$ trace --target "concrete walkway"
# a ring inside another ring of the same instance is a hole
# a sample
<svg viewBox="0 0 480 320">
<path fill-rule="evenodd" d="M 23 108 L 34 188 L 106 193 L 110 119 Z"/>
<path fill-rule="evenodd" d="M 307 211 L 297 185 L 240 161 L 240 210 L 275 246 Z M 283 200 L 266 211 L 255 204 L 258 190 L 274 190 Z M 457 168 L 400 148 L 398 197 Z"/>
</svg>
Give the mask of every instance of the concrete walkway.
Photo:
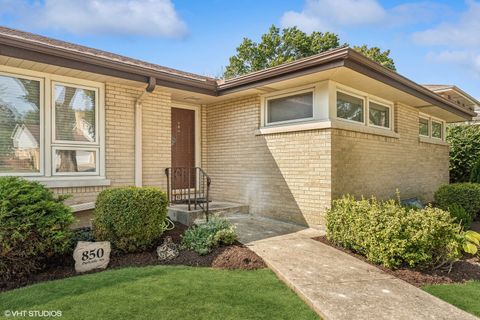
<svg viewBox="0 0 480 320">
<path fill-rule="evenodd" d="M 246 245 L 264 259 L 271 269 L 324 319 L 330 320 L 343 319 L 447 319 L 479 319 L 413 286 L 347 254 L 310 238 L 321 235 L 322 231 L 249 215 L 236 215 L 227 218 L 236 226 L 240 241 Z"/>
</svg>

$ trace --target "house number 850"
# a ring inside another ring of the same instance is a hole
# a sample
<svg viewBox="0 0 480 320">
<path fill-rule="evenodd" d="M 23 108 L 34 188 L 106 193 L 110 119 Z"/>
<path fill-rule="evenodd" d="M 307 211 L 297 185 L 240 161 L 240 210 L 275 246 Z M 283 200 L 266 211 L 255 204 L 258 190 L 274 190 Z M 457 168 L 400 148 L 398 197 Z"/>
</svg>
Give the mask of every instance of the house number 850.
<svg viewBox="0 0 480 320">
<path fill-rule="evenodd" d="M 88 251 L 84 251 L 82 254 L 82 261 L 85 261 L 90 259 L 101 258 L 104 256 L 104 249 L 102 248 L 100 248 L 96 250 L 95 249 Z"/>
</svg>

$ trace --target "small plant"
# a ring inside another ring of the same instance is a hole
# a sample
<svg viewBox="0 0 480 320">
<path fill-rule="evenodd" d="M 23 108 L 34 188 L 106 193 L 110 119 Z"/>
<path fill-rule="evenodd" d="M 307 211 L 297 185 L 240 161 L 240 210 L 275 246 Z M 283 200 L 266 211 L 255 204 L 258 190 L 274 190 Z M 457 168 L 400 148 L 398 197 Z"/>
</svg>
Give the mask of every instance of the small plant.
<svg viewBox="0 0 480 320">
<path fill-rule="evenodd" d="M 466 211 L 463 207 L 457 204 L 453 204 L 447 209 L 450 214 L 455 220 L 455 222 L 461 224 L 464 228 L 465 229 L 469 229 L 473 220 L 471 214 Z"/>
<path fill-rule="evenodd" d="M 480 184 L 474 183 L 456 183 L 442 186 L 436 191 L 434 196 L 436 204 L 438 207 L 444 210 L 448 210 L 452 205 L 459 205 L 469 213 L 473 219 L 476 217 L 480 210 Z"/>
<path fill-rule="evenodd" d="M 403 207 L 395 200 L 381 201 L 374 198 L 357 200 L 350 196 L 346 196 L 341 199 L 334 201 L 331 209 L 327 211 L 326 217 L 327 223 L 327 238 L 334 243 L 366 256 L 368 260 L 392 268 L 404 266 L 415 267 L 438 267 L 455 262 L 461 256 L 459 236 L 461 228 L 453 219 L 448 212 L 428 206 L 423 209 L 410 209 Z"/>
<path fill-rule="evenodd" d="M 36 182 L 31 182 L 15 177 L 1 177 L 0 182 L 0 278 L 7 280 L 27 275 L 43 268 L 46 258 L 67 252 L 70 248 L 72 233 L 69 226 L 75 221 L 71 208 L 63 203 L 66 197 L 56 197 L 51 190 Z"/>
<path fill-rule="evenodd" d="M 189 249 L 193 250 L 199 254 L 202 255 L 208 254 L 214 248 L 221 245 L 228 245 L 232 244 L 237 240 L 237 236 L 233 226 L 225 219 L 213 218 L 210 221 L 188 229 L 182 237 L 182 242 L 181 249 Z"/>
<path fill-rule="evenodd" d="M 478 253 L 479 252 L 480 244 L 480 233 L 474 232 L 476 231 L 469 230 L 464 233 L 464 241 L 462 247 L 465 252 L 474 255 Z"/>
<path fill-rule="evenodd" d="M 124 252 L 134 252 L 144 250 L 150 247 L 163 233 L 167 229 L 170 222 L 167 218 L 167 196 L 159 188 L 147 187 L 140 188 L 134 187 L 125 187 L 123 188 L 114 188 L 105 190 L 100 193 L 97 198 L 93 224 L 94 235 L 97 241 L 110 241 L 115 249 Z"/>
</svg>

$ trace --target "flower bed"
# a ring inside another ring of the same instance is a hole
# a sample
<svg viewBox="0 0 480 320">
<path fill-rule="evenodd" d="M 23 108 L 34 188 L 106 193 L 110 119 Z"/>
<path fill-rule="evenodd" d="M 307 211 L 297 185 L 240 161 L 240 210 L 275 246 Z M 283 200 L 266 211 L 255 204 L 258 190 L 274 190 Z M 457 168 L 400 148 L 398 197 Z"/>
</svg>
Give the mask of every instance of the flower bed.
<svg viewBox="0 0 480 320">
<path fill-rule="evenodd" d="M 171 237 L 174 243 L 180 245 L 181 241 L 181 237 L 188 228 L 180 223 L 175 223 L 175 228 L 166 232 L 155 242 L 153 246 L 143 252 L 131 253 L 125 253 L 117 251 L 112 253 L 108 269 L 112 269 L 136 266 L 159 265 L 180 265 L 202 267 L 209 267 L 227 269 L 248 269 L 246 270 L 265 268 L 266 266 L 262 259 L 246 247 L 237 242 L 230 246 L 223 246 L 215 248 L 209 253 L 205 255 L 201 255 L 191 250 L 181 250 L 177 257 L 168 261 L 159 261 L 156 251 L 156 246 L 160 245 L 167 236 Z M 73 268 L 74 262 L 71 253 L 60 256 L 58 256 L 47 261 L 47 267 L 41 272 L 28 275 L 13 281 L 6 281 L 0 282 L 0 291 L 4 291 L 20 287 L 39 282 L 65 278 L 78 275 Z M 84 230 L 83 235 L 88 234 L 88 230 Z M 102 271 L 94 271 L 90 273 L 101 272 Z"/>
</svg>

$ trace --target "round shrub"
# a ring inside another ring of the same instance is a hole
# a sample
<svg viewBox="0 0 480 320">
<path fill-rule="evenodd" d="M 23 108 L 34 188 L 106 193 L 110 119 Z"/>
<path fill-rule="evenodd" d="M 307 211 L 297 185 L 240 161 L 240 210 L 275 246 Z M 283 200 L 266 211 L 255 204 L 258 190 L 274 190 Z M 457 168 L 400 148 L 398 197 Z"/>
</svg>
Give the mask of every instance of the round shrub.
<svg viewBox="0 0 480 320">
<path fill-rule="evenodd" d="M 452 205 L 456 205 L 460 206 L 468 212 L 471 216 L 473 220 L 476 217 L 480 210 L 480 184 L 474 183 L 456 183 L 452 184 L 446 185 L 440 187 L 436 192 L 434 196 L 436 204 L 440 209 L 448 210 Z"/>
<path fill-rule="evenodd" d="M 101 192 L 97 198 L 93 223 L 94 234 L 97 241 L 110 241 L 115 249 L 125 252 L 132 252 L 144 250 L 150 247 L 163 233 L 167 227 L 167 209 L 168 203 L 167 196 L 160 189 L 152 187 L 125 187 L 123 188 L 117 188 L 107 189 Z"/>
<path fill-rule="evenodd" d="M 327 228 L 327 238 L 334 243 L 366 256 L 368 260 L 392 268 L 404 266 L 415 267 L 433 267 L 456 261 L 461 256 L 460 226 L 454 222 L 449 213 L 437 208 L 427 207 L 423 209 L 409 209 L 401 206 L 393 200 L 385 201 L 379 201 L 374 198 L 368 200 L 364 199 L 357 201 L 352 197 L 347 196 L 333 202 L 332 207 L 326 214 Z"/>
<path fill-rule="evenodd" d="M 56 197 L 53 192 L 36 182 L 31 182 L 15 177 L 0 177 L 0 278 L 5 279 L 17 278 L 42 269 L 46 258 L 69 251 L 72 233 L 69 226 L 75 221 L 71 208 L 63 203 L 66 197 Z"/>
</svg>

